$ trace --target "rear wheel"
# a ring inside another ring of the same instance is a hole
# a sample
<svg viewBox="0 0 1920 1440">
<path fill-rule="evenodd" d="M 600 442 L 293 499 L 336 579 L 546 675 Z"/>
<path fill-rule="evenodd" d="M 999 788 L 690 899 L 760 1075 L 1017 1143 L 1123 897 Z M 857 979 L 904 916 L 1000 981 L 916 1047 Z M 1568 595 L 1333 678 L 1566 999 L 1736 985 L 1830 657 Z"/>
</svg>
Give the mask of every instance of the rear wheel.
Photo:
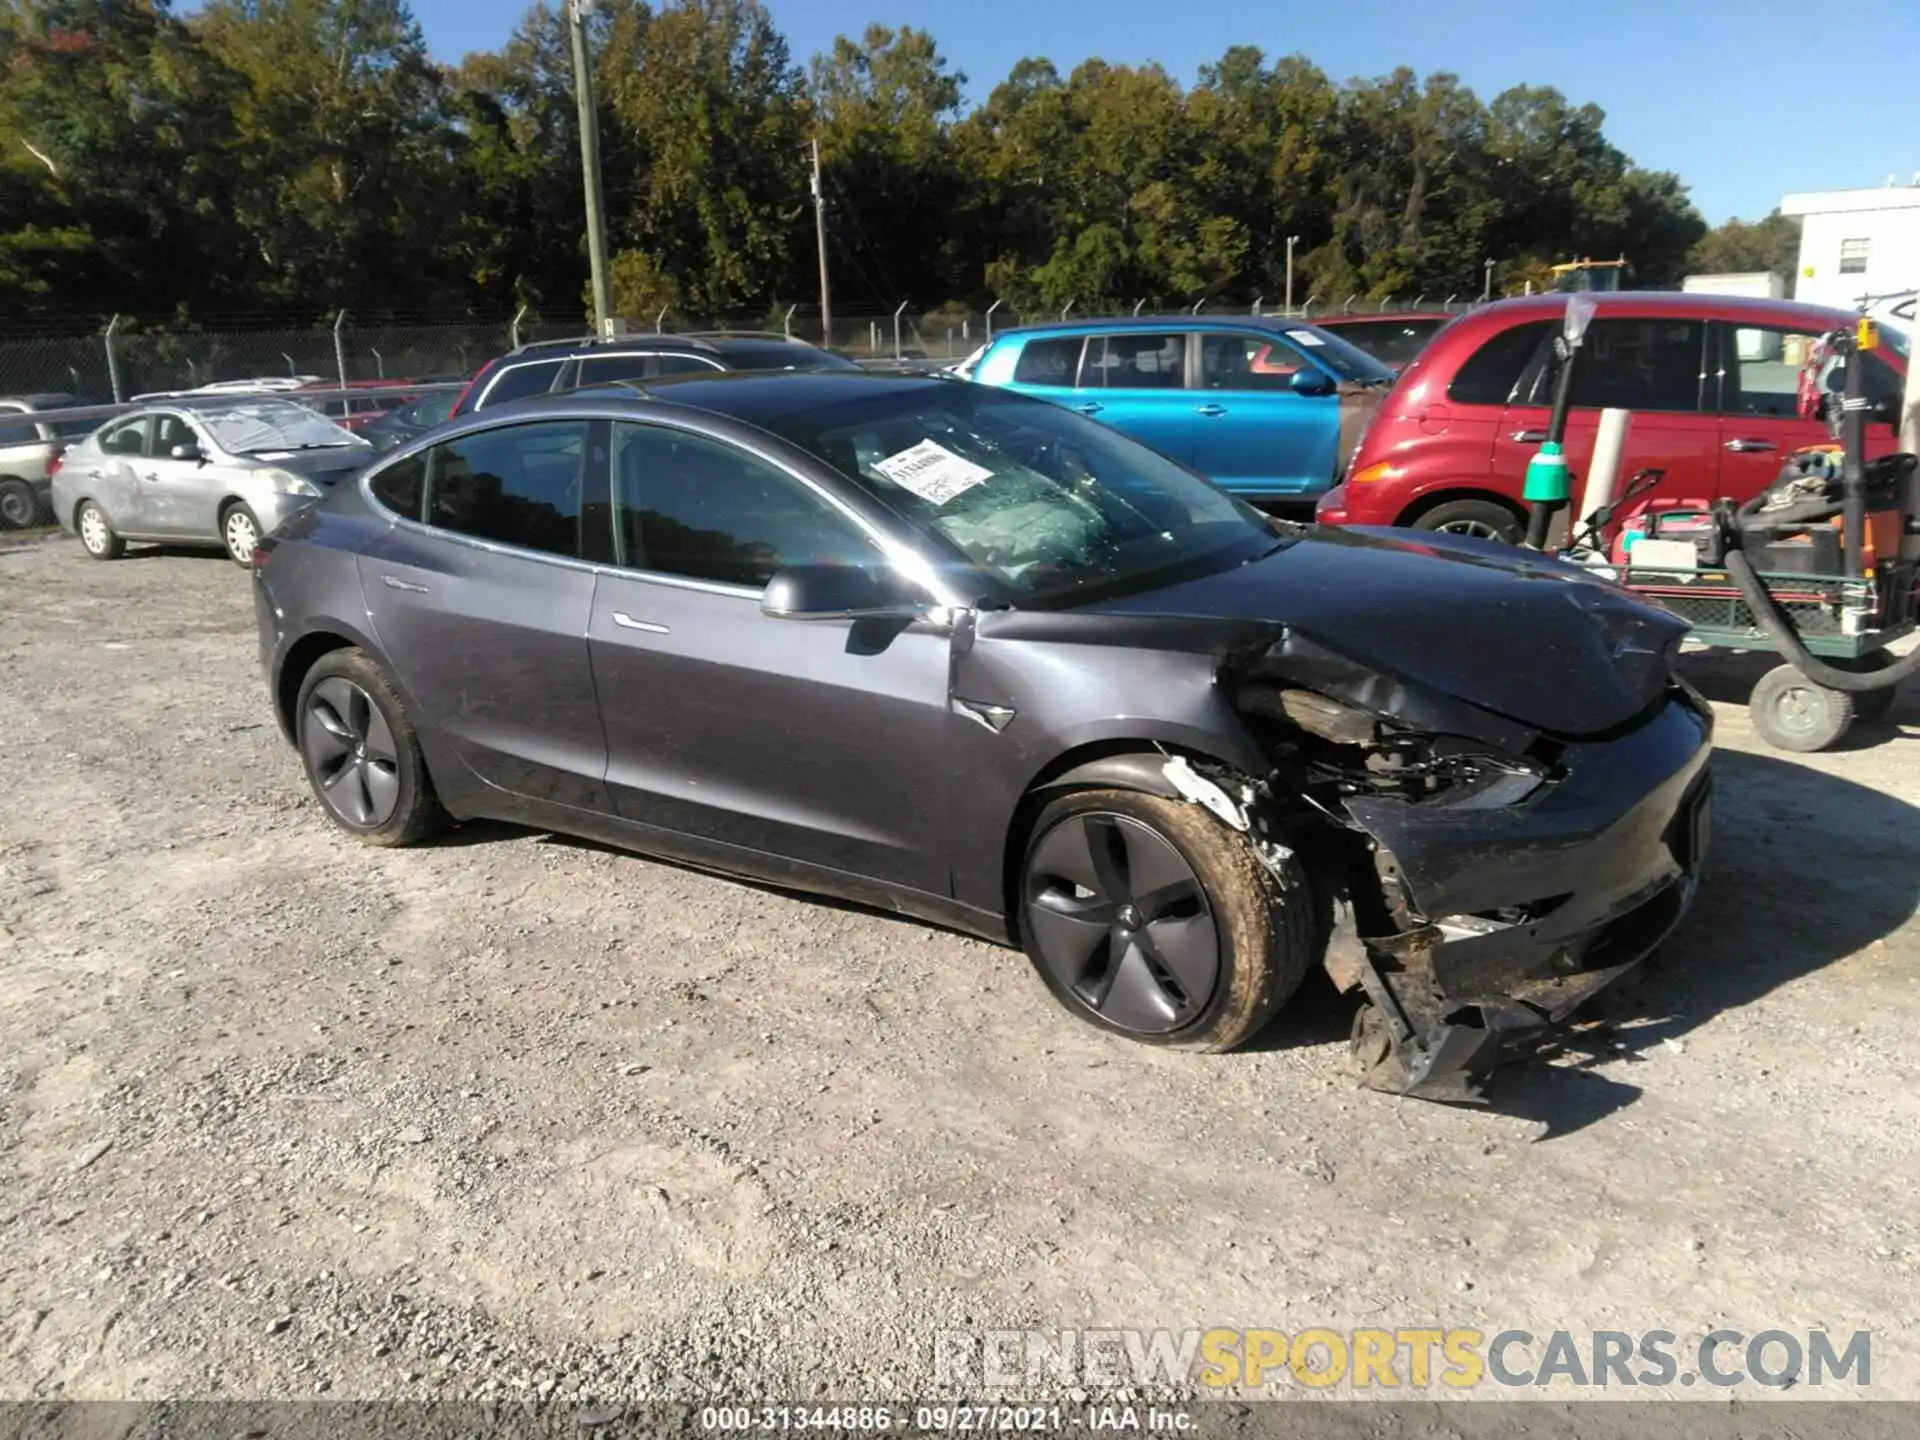
<svg viewBox="0 0 1920 1440">
<path fill-rule="evenodd" d="M 1019 922 L 1027 953 L 1046 984 L 1068 1009 L 1096 1025 L 1143 1042 L 1212 1051 L 1228 1050 L 1252 1037 L 1298 986 L 1312 959 L 1314 929 L 1304 874 L 1292 859 L 1279 877 L 1262 865 L 1244 838 L 1191 803 L 1128 791 L 1098 790 L 1071 793 L 1049 804 L 1039 817 L 1022 866 Z"/>
<path fill-rule="evenodd" d="M 76 530 L 83 546 L 90 556 L 98 560 L 113 560 L 121 557 L 125 551 L 125 541 L 114 531 L 103 510 L 93 501 L 85 501 L 76 514 Z"/>
<path fill-rule="evenodd" d="M 0 479 L 0 528 L 26 529 L 40 522 L 42 508 L 38 497 L 31 486 L 18 478 Z"/>
<path fill-rule="evenodd" d="M 1412 522 L 1413 528 L 1496 540 L 1517 545 L 1525 536 L 1524 522 L 1511 510 L 1497 502 L 1473 499 L 1462 499 L 1442 503 L 1416 517 Z"/>
<path fill-rule="evenodd" d="M 1750 716 L 1756 731 L 1774 748 L 1808 754 L 1828 748 L 1845 734 L 1856 713 L 1852 694 L 1817 685 L 1793 665 L 1781 665 L 1766 673 L 1755 686 L 1750 701 Z"/>
<path fill-rule="evenodd" d="M 1850 693 L 1854 719 L 1872 722 L 1884 719 L 1897 699 L 1899 687 L 1895 685 L 1872 691 Z M 1862 674 L 1872 674 L 1886 669 L 1895 663 L 1895 657 L 1881 649 L 1853 658 L 1834 658 L 1826 662 L 1836 668 Z"/>
<path fill-rule="evenodd" d="M 316 662 L 302 682 L 295 713 L 297 742 L 313 790 L 332 822 L 370 844 L 392 847 L 416 843 L 444 826 L 446 818 L 435 793 L 419 741 L 402 702 L 378 665 L 362 650 L 351 648 L 329 652 Z"/>
</svg>

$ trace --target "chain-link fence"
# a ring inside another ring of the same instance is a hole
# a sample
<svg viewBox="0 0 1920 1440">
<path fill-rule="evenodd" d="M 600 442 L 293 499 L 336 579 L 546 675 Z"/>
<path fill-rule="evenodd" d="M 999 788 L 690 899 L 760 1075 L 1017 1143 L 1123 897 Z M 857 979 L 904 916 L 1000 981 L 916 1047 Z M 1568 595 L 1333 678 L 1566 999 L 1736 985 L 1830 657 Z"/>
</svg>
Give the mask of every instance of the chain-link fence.
<svg viewBox="0 0 1920 1440">
<path fill-rule="evenodd" d="M 71 393 L 99 402 L 248 379 L 295 377 L 350 384 L 399 379 L 425 380 L 463 377 L 518 343 L 585 334 L 584 322 L 523 313 L 518 316 L 423 323 L 327 322 L 301 327 L 176 329 L 115 319 L 91 334 L 56 333 L 0 341 L 0 394 Z M 1172 306 L 1146 299 L 1043 310 L 1006 305 L 835 309 L 830 335 L 823 334 L 818 306 L 797 305 L 748 314 L 693 315 L 670 311 L 626 319 L 628 331 L 670 333 L 725 330 L 783 334 L 863 359 L 957 360 L 999 332 L 1019 325 L 1115 315 L 1293 314 L 1310 319 L 1338 313 L 1458 312 L 1480 302 L 1455 296 L 1374 301 L 1355 296 L 1330 304 L 1310 295 L 1291 312 L 1257 297 Z"/>
</svg>

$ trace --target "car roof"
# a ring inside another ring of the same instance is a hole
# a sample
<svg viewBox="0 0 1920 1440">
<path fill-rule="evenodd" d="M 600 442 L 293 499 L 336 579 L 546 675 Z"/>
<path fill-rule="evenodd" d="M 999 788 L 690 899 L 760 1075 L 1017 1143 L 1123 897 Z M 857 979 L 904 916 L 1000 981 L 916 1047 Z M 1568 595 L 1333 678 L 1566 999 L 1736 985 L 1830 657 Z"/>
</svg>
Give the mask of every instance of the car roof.
<svg viewBox="0 0 1920 1440">
<path fill-rule="evenodd" d="M 1175 327 L 1183 329 L 1256 329 L 1276 334 L 1292 329 L 1314 329 L 1319 321 L 1291 317 L 1179 313 L 1053 321 L 1010 328 L 996 334 L 994 342 L 1017 337 L 1032 337 L 1053 334 L 1126 333 Z"/>
<path fill-rule="evenodd" d="M 523 398 L 478 412 L 472 418 L 482 423 L 506 416 L 606 405 L 640 412 L 664 405 L 717 413 L 758 426 L 827 404 L 855 401 L 865 397 L 923 390 L 930 392 L 966 382 L 946 377 L 870 372 L 856 369 L 819 371 L 737 371 L 709 376 L 687 375 L 610 382 L 557 393 Z"/>
<path fill-rule="evenodd" d="M 789 349 L 797 355 L 818 353 L 820 348 L 778 332 L 703 331 L 627 335 L 610 337 L 586 336 L 528 342 L 502 356 L 502 361 L 549 357 L 563 359 L 601 353 L 666 352 L 724 355 L 730 352 Z"/>
<path fill-rule="evenodd" d="M 93 403 L 76 394 L 55 392 L 42 392 L 25 394 L 0 395 L 0 404 L 20 406 L 32 411 L 85 407 Z"/>
<path fill-rule="evenodd" d="M 1704 292 L 1653 291 L 1586 292 L 1597 302 L 1598 313 L 1627 308 L 1649 315 L 1669 315 L 1675 318 L 1739 318 L 1761 323 L 1805 324 L 1814 320 L 1825 326 L 1854 320 L 1853 312 L 1791 300 L 1752 296 L 1721 295 Z M 1492 315 L 1550 319 L 1564 312 L 1569 293 L 1552 292 L 1495 301 L 1469 313 L 1478 318 Z"/>
<path fill-rule="evenodd" d="M 1437 311 L 1408 311 L 1404 312 L 1373 312 L 1333 314 L 1313 317 L 1307 323 L 1324 328 L 1336 330 L 1344 326 L 1366 323 L 1427 322 L 1447 322 L 1457 317 L 1453 312 Z"/>
</svg>

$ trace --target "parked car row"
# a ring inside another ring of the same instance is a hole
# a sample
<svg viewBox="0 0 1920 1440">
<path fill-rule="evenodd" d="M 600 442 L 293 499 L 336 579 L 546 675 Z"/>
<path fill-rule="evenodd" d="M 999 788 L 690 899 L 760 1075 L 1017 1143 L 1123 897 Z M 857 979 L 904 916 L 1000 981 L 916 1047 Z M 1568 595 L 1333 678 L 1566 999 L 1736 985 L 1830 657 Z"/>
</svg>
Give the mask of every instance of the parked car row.
<svg viewBox="0 0 1920 1440">
<path fill-rule="evenodd" d="M 73 394 L 45 393 L 0 398 L 0 528 L 18 529 L 41 523 L 50 515 L 50 480 L 67 445 L 87 434 L 92 428 L 91 422 L 36 420 L 37 413 L 79 407 L 90 402 Z"/>
<path fill-rule="evenodd" d="M 1242 498 L 1271 509 L 1313 505 L 1323 523 L 1395 525 L 1512 541 L 1524 530 L 1523 472 L 1545 433 L 1560 362 L 1552 342 L 1564 299 L 1545 295 L 1494 303 L 1465 315 L 1330 316 L 1314 323 L 1268 317 L 1128 317 L 1026 327 L 1002 333 L 952 372 L 969 381 L 1049 400 L 1122 431 Z M 1665 494 L 1703 503 L 1724 494 L 1745 500 L 1769 483 L 1783 454 L 1827 438 L 1824 415 L 1804 412 L 1800 365 L 1815 338 L 1846 320 L 1844 313 L 1779 301 L 1713 295 L 1612 293 L 1600 297 L 1575 378 L 1565 449 L 1576 474 L 1589 460 L 1600 408 L 1617 405 L 1635 413 L 1626 465 L 1666 470 Z M 377 452 L 402 446 L 451 420 L 526 398 L 616 383 L 748 371 L 857 371 L 849 358 L 775 333 L 712 332 L 561 340 L 525 345 L 484 365 L 459 392 L 411 393 L 406 387 L 431 381 L 367 382 L 365 394 L 312 401 Z M 44 514 L 58 449 L 74 437 L 24 417 L 77 397 L 34 395 L 0 403 L 23 418 L 0 428 L 1 522 L 20 526 Z M 1882 408 L 1898 402 L 1907 362 L 1906 335 L 1890 327 L 1885 348 L 1865 358 L 1869 393 Z M 138 485 L 96 500 L 109 536 L 146 539 L 154 506 L 116 513 L 144 497 Z M 190 411 L 166 423 L 190 427 L 222 393 L 269 380 L 219 383 L 163 398 Z M 235 490 L 219 499 L 202 539 L 234 546 L 222 528 L 236 501 L 260 519 L 250 497 Z M 326 382 L 297 375 L 270 380 L 291 405 Z M 195 467 L 195 489 L 220 488 L 207 460 Z M 207 457 L 226 453 L 203 433 L 191 439 Z M 1889 429 L 1873 431 L 1875 454 L 1892 447 Z M 77 531 L 77 509 L 56 516 Z M 194 501 L 195 527 L 210 519 Z"/>
</svg>

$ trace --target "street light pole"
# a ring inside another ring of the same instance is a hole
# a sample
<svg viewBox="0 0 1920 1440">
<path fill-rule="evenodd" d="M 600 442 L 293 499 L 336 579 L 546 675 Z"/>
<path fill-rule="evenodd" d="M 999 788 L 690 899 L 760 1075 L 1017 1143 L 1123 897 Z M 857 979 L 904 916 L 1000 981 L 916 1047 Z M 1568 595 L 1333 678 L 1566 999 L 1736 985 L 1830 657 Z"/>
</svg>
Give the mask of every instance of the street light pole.
<svg viewBox="0 0 1920 1440">
<path fill-rule="evenodd" d="M 607 255 L 598 121 L 591 64 L 584 21 L 596 10 L 598 0 L 569 0 L 568 15 L 580 133 L 580 144 L 585 194 L 585 215 L 596 333 L 604 336 L 612 333 L 613 311 Z"/>
<path fill-rule="evenodd" d="M 832 326 L 823 191 L 819 145 L 816 137 L 810 142 L 811 164 L 811 189 L 815 209 L 822 332 L 822 345 L 830 348 L 832 344 Z"/>
<path fill-rule="evenodd" d="M 1293 312 L 1294 249 L 1299 237 L 1295 235 L 1289 235 L 1286 239 L 1285 308 L 1286 313 L 1290 316 Z"/>
</svg>

